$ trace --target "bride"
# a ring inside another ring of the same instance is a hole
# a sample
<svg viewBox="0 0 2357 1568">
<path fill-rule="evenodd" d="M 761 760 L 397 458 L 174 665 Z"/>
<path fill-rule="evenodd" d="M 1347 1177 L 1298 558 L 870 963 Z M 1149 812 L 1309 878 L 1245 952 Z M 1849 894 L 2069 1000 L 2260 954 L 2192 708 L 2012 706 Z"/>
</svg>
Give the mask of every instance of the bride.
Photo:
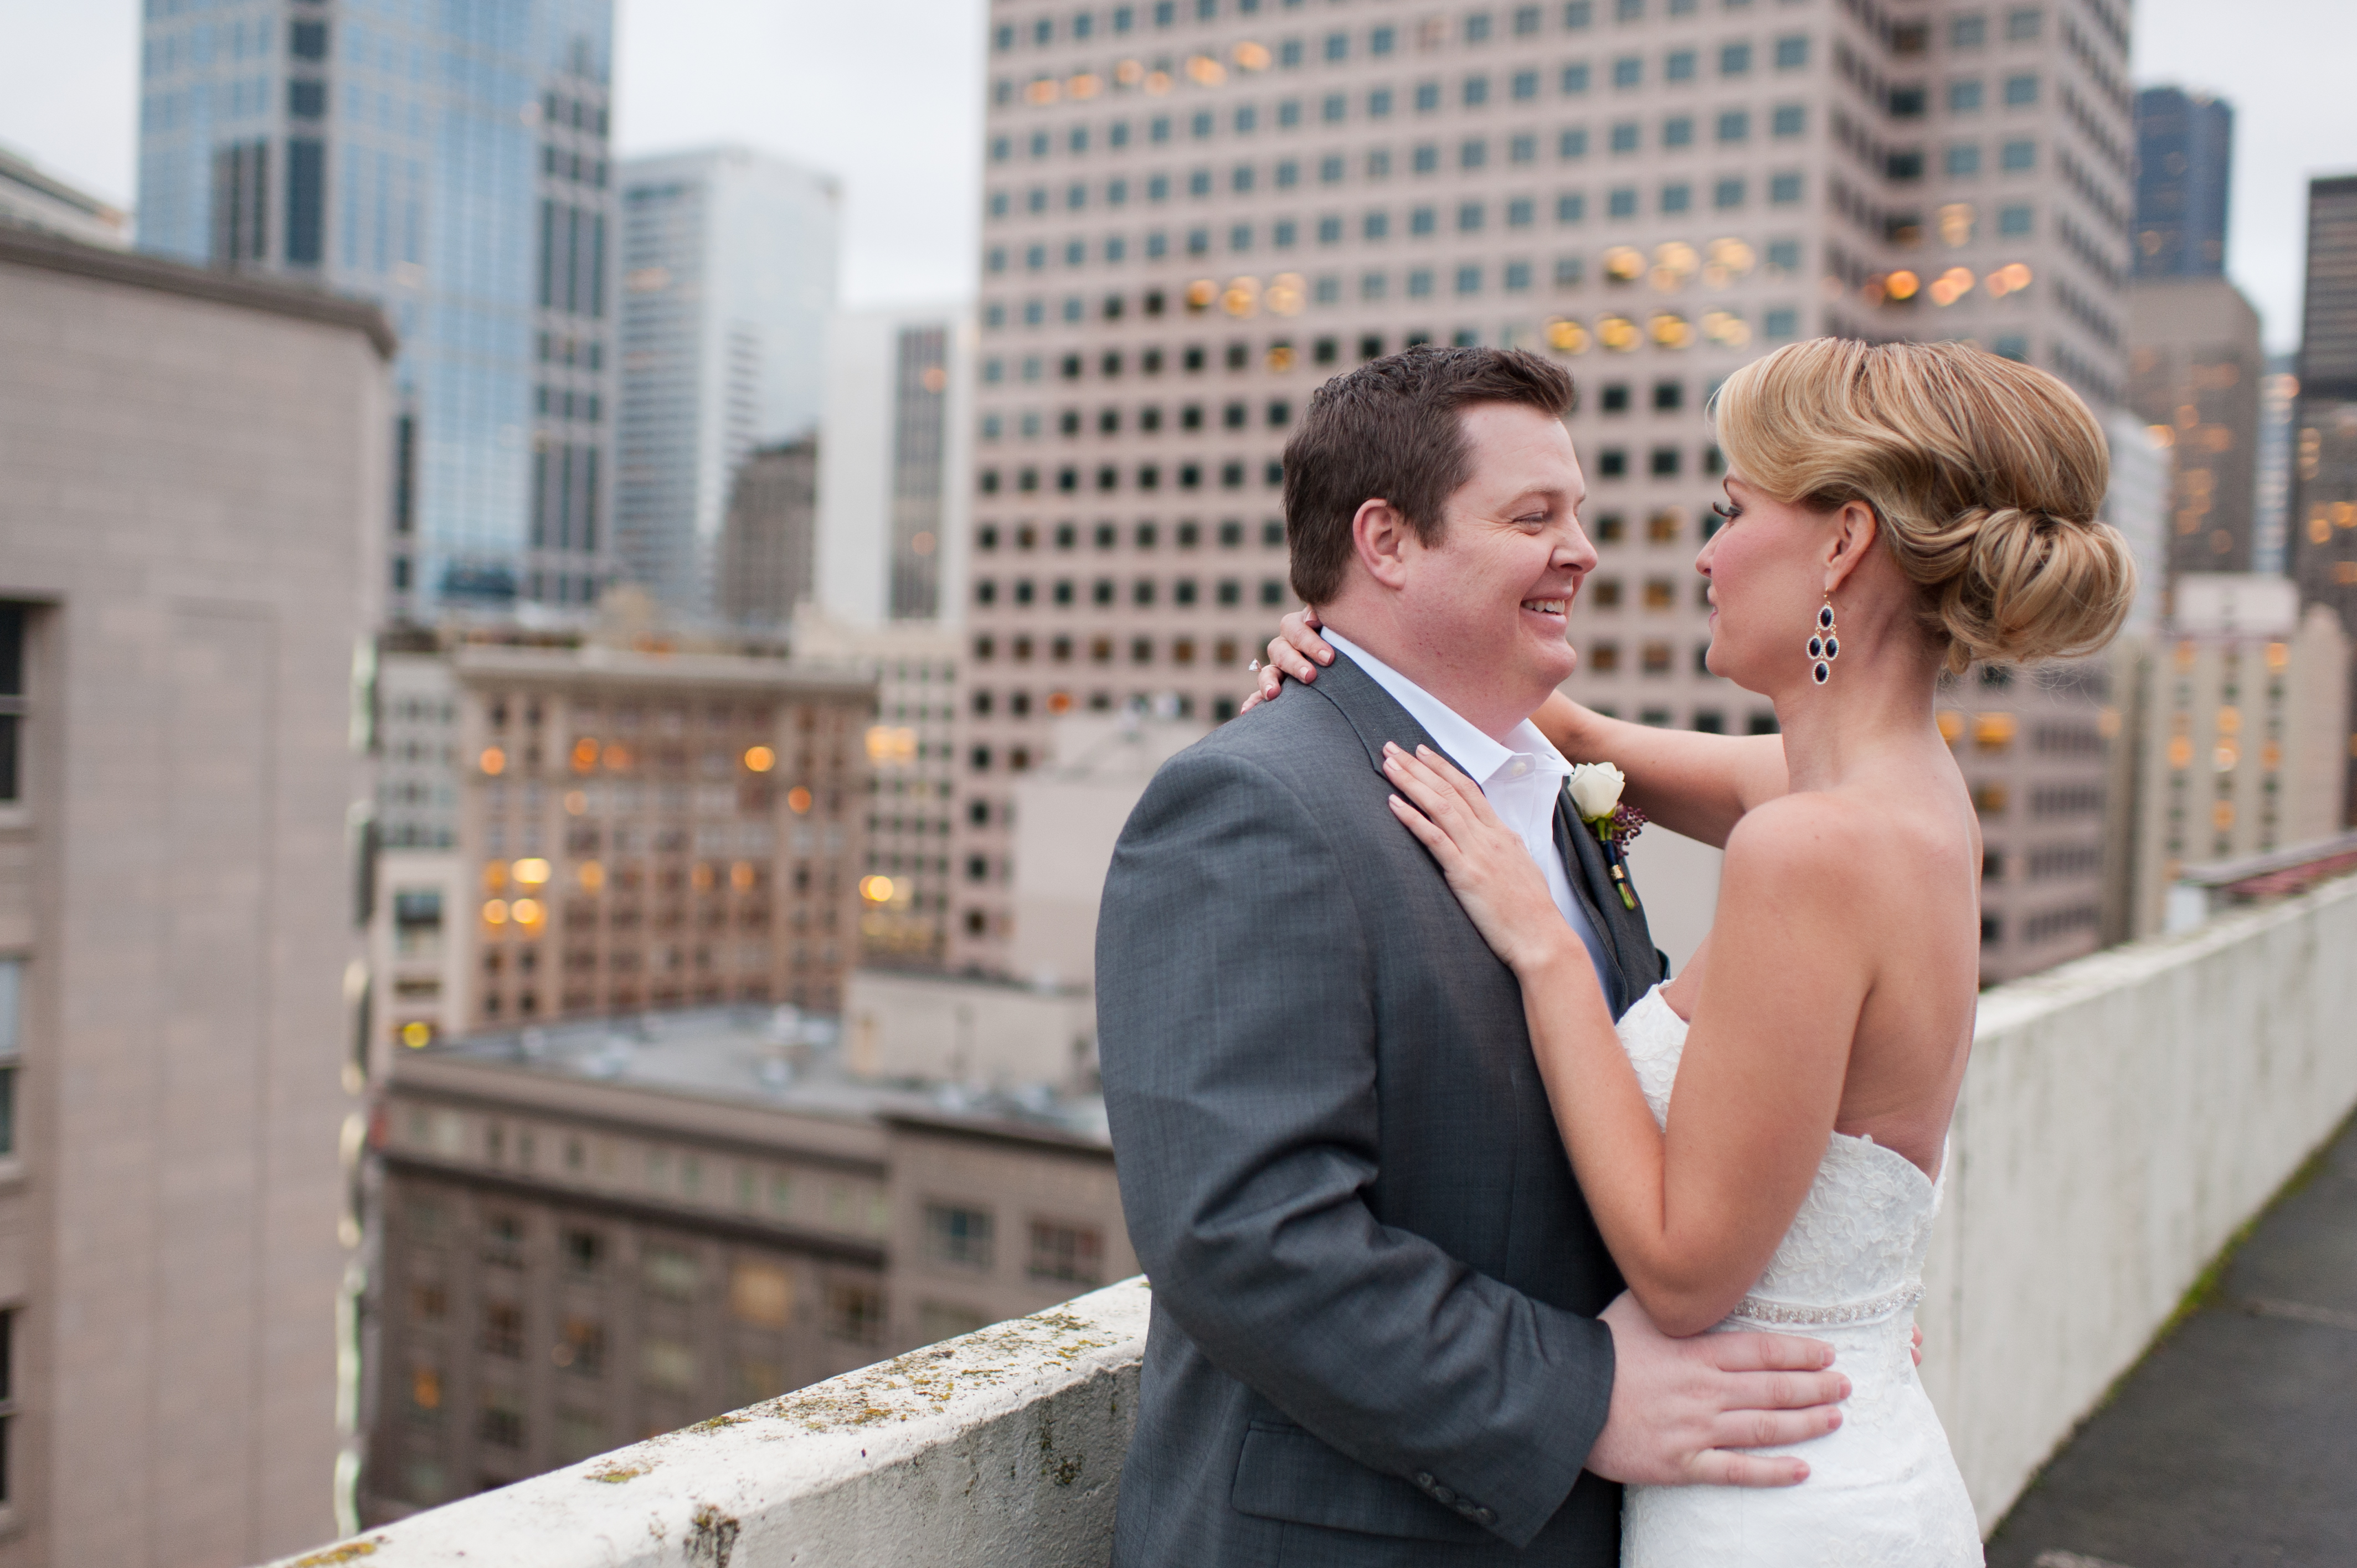
<svg viewBox="0 0 2357 1568">
<path fill-rule="evenodd" d="M 1670 732 L 1616 721 L 1555 695 L 1533 717 L 1567 757 L 1617 763 L 1631 803 L 1656 823 L 1725 849 L 1716 925 L 1690 963 L 1614 1023 L 1579 941 L 1558 913 L 1534 861 L 1469 779 L 1436 752 L 1388 750 L 1394 814 L 1430 849 L 1480 931 L 1521 982 L 1537 1064 L 1581 1189 L 1637 1303 L 1669 1335 L 1767 1326 L 1828 1340 L 1855 1387 L 1839 1429 L 1783 1452 L 1801 1487 L 1630 1488 L 1622 1557 L 1628 1568 L 1730 1564 L 1947 1568 L 1983 1561 L 1973 1506 L 1909 1354 L 1914 1306 L 1973 1028 L 1978 977 L 1980 832 L 1963 778 L 1933 720 L 1937 678 L 1978 660 L 2015 662 L 2093 650 L 2117 630 L 2134 585 L 2125 541 L 2093 517 L 2106 489 L 2106 445 L 2084 405 L 2052 376 L 1962 345 L 1814 340 L 1785 348 L 1733 373 L 1712 405 L 1728 470 L 1719 527 L 1695 559 L 1712 607 L 1708 669 L 1774 701 L 1781 740 Z M 1312 616 L 1294 616 L 1273 644 L 1260 697 L 1332 658 Z"/>
</svg>

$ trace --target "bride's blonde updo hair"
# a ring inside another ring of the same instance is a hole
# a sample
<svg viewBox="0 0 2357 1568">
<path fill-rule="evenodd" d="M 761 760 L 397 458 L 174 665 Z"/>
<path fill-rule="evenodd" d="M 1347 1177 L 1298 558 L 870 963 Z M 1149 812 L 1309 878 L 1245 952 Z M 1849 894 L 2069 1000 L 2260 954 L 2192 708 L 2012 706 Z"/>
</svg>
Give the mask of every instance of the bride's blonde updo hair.
<svg viewBox="0 0 2357 1568">
<path fill-rule="evenodd" d="M 1921 621 L 1944 645 L 1948 667 L 1960 671 L 1976 660 L 2015 663 L 2090 651 L 2107 642 L 2122 625 L 2136 587 L 2128 544 L 2117 530 L 2095 520 L 2109 480 L 2104 435 L 2082 401 L 2052 375 L 1965 345 L 1819 338 L 1789 345 L 1734 372 L 1711 404 L 1719 443 L 1734 471 L 1776 498 L 1822 510 L 1861 500 L 1873 508 L 1893 558 L 1921 591 Z"/>
</svg>

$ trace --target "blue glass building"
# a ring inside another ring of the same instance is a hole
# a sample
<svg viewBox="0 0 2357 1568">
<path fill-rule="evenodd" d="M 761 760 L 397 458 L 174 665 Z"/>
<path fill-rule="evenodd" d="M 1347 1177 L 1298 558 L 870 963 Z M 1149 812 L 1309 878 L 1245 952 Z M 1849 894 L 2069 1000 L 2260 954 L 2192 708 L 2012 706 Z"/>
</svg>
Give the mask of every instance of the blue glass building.
<svg viewBox="0 0 2357 1568">
<path fill-rule="evenodd" d="M 2172 87 L 2153 87 L 2139 91 L 2136 102 L 2136 157 L 2135 273 L 2138 278 L 2223 275 L 2231 174 L 2233 110 L 2221 99 Z"/>
<path fill-rule="evenodd" d="M 401 334 L 398 421 L 387 513 L 389 607 L 396 617 L 428 617 L 443 609 L 588 603 L 610 575 L 614 184 L 608 145 L 612 0 L 144 0 L 138 244 L 187 260 L 312 279 L 326 288 L 380 301 Z"/>
</svg>

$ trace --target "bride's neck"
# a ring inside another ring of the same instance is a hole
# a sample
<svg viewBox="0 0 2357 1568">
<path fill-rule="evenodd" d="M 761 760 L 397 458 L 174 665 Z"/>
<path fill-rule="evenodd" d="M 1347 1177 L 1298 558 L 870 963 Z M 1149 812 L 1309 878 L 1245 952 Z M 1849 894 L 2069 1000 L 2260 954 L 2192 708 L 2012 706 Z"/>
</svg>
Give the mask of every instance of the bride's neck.
<svg viewBox="0 0 2357 1568">
<path fill-rule="evenodd" d="M 1886 646 L 1880 649 L 1846 648 L 1828 682 L 1778 694 L 1776 704 L 1791 789 L 1794 790 L 1823 790 L 1840 787 L 1870 763 L 1889 755 L 1893 748 L 1912 748 L 1936 738 L 1935 699 L 1940 663 L 1937 653 Z"/>
</svg>

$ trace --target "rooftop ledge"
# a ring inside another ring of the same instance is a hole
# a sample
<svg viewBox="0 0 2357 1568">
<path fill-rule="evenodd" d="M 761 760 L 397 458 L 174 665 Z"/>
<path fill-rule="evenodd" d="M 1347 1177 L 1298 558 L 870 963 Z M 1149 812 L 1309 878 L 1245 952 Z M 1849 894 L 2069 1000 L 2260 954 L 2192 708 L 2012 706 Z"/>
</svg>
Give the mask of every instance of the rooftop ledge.
<svg viewBox="0 0 2357 1568">
<path fill-rule="evenodd" d="M 278 1568 L 313 1568 L 364 1561 L 372 1568 L 468 1563 L 514 1568 L 869 1568 L 879 1563 L 936 1562 L 989 1567 L 1103 1562 L 1109 1557 L 1116 1479 L 1134 1424 L 1150 1294 L 1143 1279 L 1130 1279 L 1028 1317 L 1004 1322 L 612 1453 L 440 1508 L 281 1563 Z"/>
<path fill-rule="evenodd" d="M 1924 1372 L 1986 1530 L 2161 1328 L 2212 1258 L 2357 1105 L 2357 876 L 2343 875 L 2297 896 L 2210 920 L 2199 929 L 2091 956 L 1984 995 L 1972 1065 L 1953 1129 L 1947 1199 L 1926 1272 Z M 1118 1477 L 1134 1424 L 1150 1294 L 1134 1278 L 1030 1317 L 1006 1322 L 296 1557 L 277 1568 L 498 1563 L 504 1568 L 849 1568 L 877 1563 L 1078 1567 L 1108 1560 Z"/>
</svg>

